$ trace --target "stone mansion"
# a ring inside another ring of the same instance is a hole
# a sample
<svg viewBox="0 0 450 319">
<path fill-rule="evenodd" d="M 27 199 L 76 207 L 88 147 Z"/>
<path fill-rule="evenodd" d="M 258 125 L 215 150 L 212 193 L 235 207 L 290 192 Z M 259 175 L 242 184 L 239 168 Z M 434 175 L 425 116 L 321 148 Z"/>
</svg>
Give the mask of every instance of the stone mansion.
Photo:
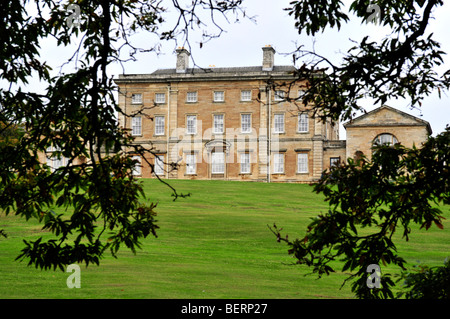
<svg viewBox="0 0 450 319">
<path fill-rule="evenodd" d="M 269 45 L 262 48 L 262 64 L 258 66 L 219 68 L 213 67 L 206 69 L 189 67 L 189 52 L 183 48 L 177 49 L 176 68 L 161 69 L 149 74 L 122 74 L 115 80 L 119 88 L 119 106 L 126 116 L 120 116 L 119 125 L 128 129 L 135 138 L 135 142 L 152 149 L 156 155 L 143 160 L 140 156 L 133 156 L 138 162 L 134 174 L 145 178 L 156 176 L 168 179 L 213 179 L 281 182 L 312 182 L 318 180 L 324 170 L 360 152 L 370 156 L 373 143 L 401 143 L 406 146 L 419 145 L 432 133 L 428 122 L 387 106 L 383 106 L 345 123 L 346 140 L 339 140 L 339 123 L 329 120 L 324 123 L 311 112 L 313 106 L 288 102 L 285 97 L 301 98 L 305 83 L 299 81 L 287 91 L 275 89 L 267 83 L 292 81 L 295 68 L 291 66 L 279 66 L 274 64 L 275 50 Z M 171 163 L 178 163 L 178 169 L 171 169 Z"/>
</svg>

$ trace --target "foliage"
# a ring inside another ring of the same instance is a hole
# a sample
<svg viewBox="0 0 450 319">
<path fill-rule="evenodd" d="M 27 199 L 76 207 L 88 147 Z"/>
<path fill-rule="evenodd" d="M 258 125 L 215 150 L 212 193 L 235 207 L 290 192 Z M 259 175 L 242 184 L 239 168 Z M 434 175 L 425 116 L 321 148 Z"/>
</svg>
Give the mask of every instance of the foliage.
<svg viewBox="0 0 450 319">
<path fill-rule="evenodd" d="M 297 78 L 307 79 L 309 83 L 308 89 L 302 99 L 302 103 L 314 102 L 318 116 L 349 120 L 358 110 L 362 110 L 359 100 L 368 98 L 373 99 L 375 104 L 385 104 L 388 100 L 408 98 L 412 107 L 420 106 L 424 97 L 435 91 L 447 90 L 450 85 L 450 70 L 440 74 L 435 70 L 443 64 L 444 52 L 432 33 L 427 32 L 427 27 L 432 18 L 432 12 L 444 4 L 441 0 L 418 1 L 368 0 L 350 2 L 348 15 L 345 11 L 344 4 L 339 0 L 316 1 L 312 0 L 291 1 L 290 7 L 286 9 L 295 19 L 298 31 L 313 36 L 330 28 L 336 27 L 340 29 L 343 24 L 349 21 L 351 15 L 361 19 L 363 23 L 375 23 L 384 28 L 387 36 L 380 40 L 372 40 L 369 34 L 359 41 L 353 40 L 354 45 L 344 55 L 339 66 L 322 54 L 299 48 L 294 55 L 295 60 L 311 60 L 298 69 Z M 372 20 L 371 8 L 379 9 L 379 19 Z M 317 71 L 327 71 L 326 76 L 316 77 Z"/>
<path fill-rule="evenodd" d="M 381 289 L 370 289 L 367 285 L 367 267 L 372 264 L 392 264 L 404 269 L 406 261 L 396 252 L 393 234 L 400 231 L 407 241 L 413 222 L 427 229 L 433 224 L 443 229 L 441 212 L 436 204 L 449 204 L 449 173 L 448 169 L 450 132 L 448 127 L 445 132 L 428 140 L 422 148 L 407 149 L 399 145 L 392 147 L 382 146 L 374 151 L 371 162 L 365 157 L 356 160 L 348 159 L 348 163 L 325 172 L 314 190 L 325 195 L 330 205 L 329 212 L 314 219 L 303 238 L 292 240 L 282 236 L 275 224 L 272 230 L 279 240 L 287 242 L 298 262 L 308 265 L 320 276 L 335 271 L 331 265 L 334 260 L 344 260 L 343 271 L 355 271 L 348 279 L 354 279 L 352 289 L 358 298 L 382 298 L 393 297 L 392 288 L 395 285 L 389 273 L 381 275 Z M 306 80 L 308 84 L 306 92 L 301 98 L 302 104 L 314 103 L 316 115 L 324 119 L 329 118 L 345 120 L 351 119 L 357 110 L 362 110 L 359 100 L 369 98 L 381 105 L 392 99 L 407 98 L 412 108 L 421 106 L 423 98 L 433 92 L 450 89 L 450 70 L 439 74 L 438 67 L 442 65 L 444 52 L 440 49 L 440 44 L 427 29 L 433 12 L 444 4 L 441 0 L 394 1 L 388 0 L 368 1 L 352 1 L 348 7 L 348 15 L 341 0 L 294 0 L 286 10 L 295 18 L 298 31 L 313 36 L 329 28 L 340 27 L 350 20 L 351 15 L 361 19 L 363 23 L 376 23 L 383 27 L 387 35 L 376 41 L 368 35 L 358 42 L 343 55 L 342 62 L 339 66 L 319 53 L 298 48 L 294 54 L 294 59 L 308 59 L 312 62 L 299 67 L 295 81 Z M 378 19 L 370 20 L 374 8 L 380 10 Z"/>
<path fill-rule="evenodd" d="M 450 299 L 450 262 L 447 258 L 443 266 L 437 267 L 432 267 L 417 265 L 415 272 L 405 272 L 399 280 L 404 280 L 404 284 L 406 292 L 400 294 L 400 296 L 405 295 L 406 298 L 411 299 Z"/>
<path fill-rule="evenodd" d="M 353 279 L 352 289 L 359 298 L 393 298 L 392 288 L 395 284 L 389 273 L 381 275 L 381 289 L 372 289 L 367 286 L 367 267 L 372 264 L 384 265 L 393 264 L 405 270 L 406 261 L 399 255 L 392 236 L 398 231 L 407 242 L 411 231 L 411 224 L 417 224 L 426 229 L 430 228 L 433 224 L 442 229 L 442 214 L 438 204 L 450 204 L 449 191 L 448 191 L 450 176 L 447 164 L 450 158 L 450 128 L 436 137 L 430 137 L 423 147 L 408 149 L 398 144 L 393 147 L 384 145 L 376 146 L 371 161 L 364 157 L 357 160 L 349 159 L 347 164 L 331 168 L 314 187 L 315 192 L 324 194 L 330 206 L 328 213 L 320 215 L 309 224 L 306 234 L 303 238 L 292 241 L 282 235 L 276 226 L 272 229 L 280 241 L 285 241 L 290 247 L 289 253 L 293 254 L 299 263 L 311 266 L 314 272 L 320 276 L 336 271 L 330 264 L 336 260 L 342 260 L 344 264 L 342 271 L 356 271 L 346 280 Z"/>
<path fill-rule="evenodd" d="M 115 100 L 117 92 L 113 79 L 108 72 L 110 65 L 133 59 L 136 52 L 153 51 L 157 46 L 142 49 L 134 47 L 128 37 L 140 30 L 153 33 L 160 40 L 189 41 L 188 30 L 208 29 L 204 32 L 205 39 L 214 37 L 219 25 L 213 21 L 217 13 L 225 17 L 228 11 L 239 14 L 240 0 L 213 2 L 201 1 L 185 6 L 175 1 L 152 1 L 95 0 L 65 1 L 43 0 L 37 1 L 14 0 L 0 2 L 0 14 L 4 20 L 0 27 L 0 35 L 3 45 L 0 55 L 0 79 L 8 84 L 0 90 L 0 126 L 2 137 L 10 133 L 6 128 L 23 127 L 25 132 L 12 142 L 0 143 L 0 207 L 6 214 L 13 213 L 26 219 L 35 218 L 43 223 L 43 228 L 53 232 L 56 238 L 46 241 L 41 240 L 27 241 L 18 259 L 27 259 L 29 263 L 43 269 L 54 268 L 64 269 L 65 265 L 76 262 L 97 264 L 107 248 L 114 256 L 123 244 L 134 252 L 139 246 L 141 240 L 151 234 L 157 236 L 155 204 L 144 204 L 141 184 L 132 174 L 136 162 L 129 156 L 134 154 L 147 155 L 145 159 L 153 155 L 153 149 L 135 145 L 128 131 L 118 127 L 117 115 L 130 116 L 121 112 Z M 73 54 L 55 75 L 47 61 L 40 54 L 42 42 L 53 37 L 59 47 L 78 45 Z M 165 13 L 170 5 L 179 16 L 178 22 L 169 26 L 170 32 L 164 30 Z M 31 78 L 37 79 L 48 86 L 43 94 L 31 91 L 27 85 Z M 201 11 L 209 12 L 216 29 L 209 27 L 203 22 Z M 66 208 L 67 214 L 54 215 L 55 208 Z M 52 161 L 64 161 L 63 165 L 50 168 Z M 130 56 L 123 58 L 124 47 L 130 49 Z M 67 65 L 75 67 L 64 73 Z"/>
</svg>

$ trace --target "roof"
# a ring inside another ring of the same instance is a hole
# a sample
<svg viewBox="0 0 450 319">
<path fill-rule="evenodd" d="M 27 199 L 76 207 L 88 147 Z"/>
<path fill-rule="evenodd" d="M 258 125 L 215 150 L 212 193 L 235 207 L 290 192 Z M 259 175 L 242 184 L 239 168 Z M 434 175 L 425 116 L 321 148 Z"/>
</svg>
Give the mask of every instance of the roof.
<svg viewBox="0 0 450 319">
<path fill-rule="evenodd" d="M 202 68 L 190 68 L 184 73 L 178 73 L 175 68 L 167 69 L 159 69 L 149 74 L 122 74 L 115 80 L 117 83 L 136 82 L 157 82 L 180 81 L 202 81 L 223 80 L 264 79 L 273 78 L 286 79 L 295 78 L 297 69 L 293 66 L 274 66 L 273 71 L 263 71 L 261 66 L 246 66 L 248 67 Z"/>
<path fill-rule="evenodd" d="M 417 125 L 426 126 L 428 132 L 431 136 L 432 132 L 430 123 L 426 121 L 404 112 L 394 108 L 387 105 L 382 106 L 377 108 L 373 110 L 351 120 L 342 125 L 347 129 L 348 127 L 369 126 L 394 126 Z M 378 123 L 380 124 L 369 123 L 365 120 L 373 116 L 378 113 L 384 110 L 387 110 L 391 112 L 395 112 L 408 121 L 403 123 L 397 121 L 392 123 L 386 122 Z"/>
<path fill-rule="evenodd" d="M 217 67 L 209 68 L 189 68 L 185 74 L 206 74 L 211 73 L 215 74 L 236 73 L 248 73 L 263 72 L 264 74 L 271 73 L 288 72 L 292 72 L 296 70 L 294 66 L 274 66 L 273 71 L 262 71 L 262 66 L 249 66 L 245 67 L 233 67 L 215 68 Z M 180 74 L 176 72 L 176 68 L 170 69 L 158 69 L 150 75 L 156 75 L 163 74 L 167 75 L 172 74 Z"/>
</svg>

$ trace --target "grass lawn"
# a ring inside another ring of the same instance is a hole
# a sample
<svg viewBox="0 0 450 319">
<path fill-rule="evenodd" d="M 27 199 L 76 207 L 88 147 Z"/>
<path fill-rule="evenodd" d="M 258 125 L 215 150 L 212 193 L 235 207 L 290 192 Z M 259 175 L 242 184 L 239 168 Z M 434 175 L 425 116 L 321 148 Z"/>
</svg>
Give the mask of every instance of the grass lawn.
<svg viewBox="0 0 450 319">
<path fill-rule="evenodd" d="M 0 298 L 189 298 L 216 298 L 220 299 L 259 298 L 353 298 L 349 283 L 340 289 L 342 282 L 348 276 L 338 272 L 320 279 L 310 274 L 307 267 L 293 264 L 293 258 L 287 254 L 287 246 L 278 242 L 267 226 L 275 223 L 293 238 L 302 236 L 311 217 L 328 209 L 323 197 L 312 192 L 312 186 L 297 184 L 274 184 L 243 182 L 205 181 L 191 181 L 175 180 L 170 182 L 179 192 L 192 193 L 191 197 L 173 202 L 170 189 L 156 180 L 143 180 L 148 200 L 158 203 L 158 238 L 150 237 L 144 240 L 143 248 L 135 255 L 122 247 L 117 260 L 108 255 L 102 260 L 100 266 L 81 267 L 81 289 L 68 289 L 65 281 L 70 274 L 59 271 L 43 271 L 14 260 L 24 246 L 22 240 L 48 236 L 35 221 L 26 221 L 13 216 L 0 215 L 0 225 L 9 235 L 7 239 L 0 238 Z M 444 211 L 444 231 L 432 226 L 428 231 L 414 229 L 409 243 L 399 242 L 398 250 L 410 265 L 418 263 L 441 265 L 449 254 L 450 240 L 450 210 L 447 206 Z"/>
</svg>

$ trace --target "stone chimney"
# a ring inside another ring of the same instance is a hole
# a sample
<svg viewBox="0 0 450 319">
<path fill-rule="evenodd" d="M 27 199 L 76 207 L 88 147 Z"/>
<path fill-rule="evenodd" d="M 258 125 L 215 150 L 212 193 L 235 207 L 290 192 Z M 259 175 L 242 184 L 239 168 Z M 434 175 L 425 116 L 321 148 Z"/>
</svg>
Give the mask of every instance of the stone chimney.
<svg viewBox="0 0 450 319">
<path fill-rule="evenodd" d="M 181 47 L 176 50 L 177 55 L 176 68 L 176 72 L 179 73 L 186 73 L 186 72 L 189 67 L 189 59 L 190 53 L 183 47 Z"/>
<path fill-rule="evenodd" d="M 274 66 L 274 58 L 275 50 L 270 45 L 266 45 L 266 46 L 262 48 L 263 52 L 263 57 L 262 70 L 265 71 L 272 71 Z"/>
</svg>

